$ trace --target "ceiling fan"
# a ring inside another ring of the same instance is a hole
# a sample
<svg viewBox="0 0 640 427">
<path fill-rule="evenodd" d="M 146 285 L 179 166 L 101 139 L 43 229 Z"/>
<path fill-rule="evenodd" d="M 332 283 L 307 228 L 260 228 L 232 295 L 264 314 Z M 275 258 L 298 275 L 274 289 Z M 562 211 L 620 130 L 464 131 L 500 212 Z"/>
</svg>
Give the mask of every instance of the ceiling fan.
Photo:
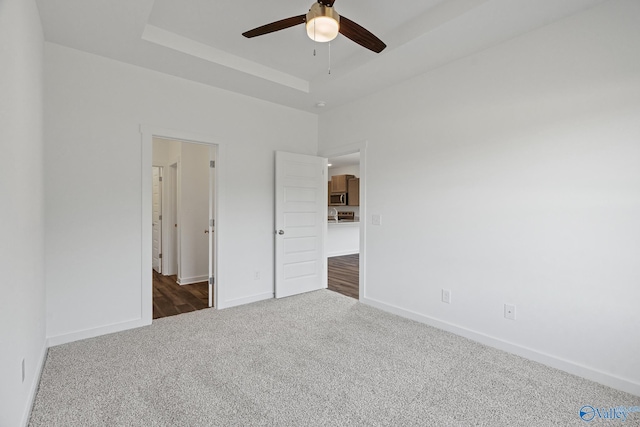
<svg viewBox="0 0 640 427">
<path fill-rule="evenodd" d="M 308 36 L 313 40 L 319 42 L 327 42 L 333 40 L 339 33 L 366 48 L 374 52 L 379 53 L 386 48 L 386 44 L 373 34 L 358 24 L 345 17 L 338 14 L 333 7 L 335 0 L 317 0 L 311 7 L 308 13 L 273 22 L 253 29 L 243 33 L 243 36 L 250 38 L 281 30 L 301 24 L 306 22 L 306 28 Z"/>
</svg>

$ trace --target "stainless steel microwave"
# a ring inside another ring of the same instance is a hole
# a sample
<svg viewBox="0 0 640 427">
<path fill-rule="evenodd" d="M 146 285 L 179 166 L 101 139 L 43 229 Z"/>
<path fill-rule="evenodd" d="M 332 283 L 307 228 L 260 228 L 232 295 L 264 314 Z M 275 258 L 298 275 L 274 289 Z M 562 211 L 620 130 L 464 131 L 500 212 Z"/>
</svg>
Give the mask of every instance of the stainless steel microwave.
<svg viewBox="0 0 640 427">
<path fill-rule="evenodd" d="M 346 206 L 347 204 L 347 193 L 332 193 L 330 196 L 330 206 Z"/>
</svg>

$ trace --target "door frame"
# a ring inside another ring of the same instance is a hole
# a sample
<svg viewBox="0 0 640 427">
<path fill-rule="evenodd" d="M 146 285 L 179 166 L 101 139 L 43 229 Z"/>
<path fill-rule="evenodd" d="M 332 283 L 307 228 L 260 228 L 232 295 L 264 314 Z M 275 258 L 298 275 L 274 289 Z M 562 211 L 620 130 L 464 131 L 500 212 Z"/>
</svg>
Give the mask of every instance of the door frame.
<svg viewBox="0 0 640 427">
<path fill-rule="evenodd" d="M 318 151 L 318 156 L 329 158 L 360 152 L 360 203 L 359 210 L 360 214 L 359 233 L 359 299 L 361 301 L 367 297 L 366 292 L 366 245 L 367 215 L 366 202 L 367 172 L 366 165 L 368 140 L 356 143 L 349 144 Z M 328 256 L 325 262 L 328 267 Z M 328 224 L 324 226 L 328 227 Z"/>
<path fill-rule="evenodd" d="M 153 315 L 152 245 L 152 211 L 152 176 L 150 172 L 152 165 L 152 157 L 153 137 L 210 146 L 216 150 L 216 156 L 214 199 L 216 229 L 214 240 L 214 262 L 213 307 L 219 309 L 224 307 L 219 306 L 223 300 L 224 289 L 223 284 L 225 275 L 224 266 L 219 265 L 220 252 L 224 245 L 224 233 L 220 233 L 220 224 L 224 224 L 224 212 L 219 201 L 224 200 L 225 182 L 225 163 L 226 147 L 225 143 L 216 137 L 189 132 L 145 125 L 140 125 L 140 132 L 142 136 L 141 169 L 142 202 L 141 211 L 141 222 L 142 226 L 141 241 L 141 320 L 146 324 L 151 324 Z"/>
<path fill-rule="evenodd" d="M 166 220 L 167 226 L 163 228 L 163 271 L 168 275 L 178 275 L 178 234 L 175 226 L 170 224 L 178 224 L 178 218 L 177 214 L 178 210 L 177 182 L 178 172 L 177 174 L 179 159 L 177 161 L 168 165 L 163 178 L 164 189 L 163 196 L 163 220 Z"/>
</svg>

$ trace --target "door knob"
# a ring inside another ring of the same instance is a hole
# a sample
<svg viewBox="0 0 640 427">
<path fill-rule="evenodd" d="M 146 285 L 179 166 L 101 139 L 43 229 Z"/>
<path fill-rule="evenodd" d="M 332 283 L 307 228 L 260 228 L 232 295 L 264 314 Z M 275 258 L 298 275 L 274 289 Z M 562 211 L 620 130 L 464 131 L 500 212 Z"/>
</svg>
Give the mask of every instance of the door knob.
<svg viewBox="0 0 640 427">
<path fill-rule="evenodd" d="M 209 233 L 209 230 L 204 230 L 204 233 L 207 234 Z"/>
<path fill-rule="evenodd" d="M 284 230 L 278 230 L 278 234 L 281 235 L 285 234 L 284 233 Z"/>
</svg>

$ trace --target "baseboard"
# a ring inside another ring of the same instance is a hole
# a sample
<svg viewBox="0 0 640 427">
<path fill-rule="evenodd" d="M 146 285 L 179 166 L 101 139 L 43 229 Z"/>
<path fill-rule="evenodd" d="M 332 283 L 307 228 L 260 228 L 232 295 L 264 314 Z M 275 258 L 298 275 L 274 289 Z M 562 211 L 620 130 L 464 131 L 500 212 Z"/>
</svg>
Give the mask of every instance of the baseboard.
<svg viewBox="0 0 640 427">
<path fill-rule="evenodd" d="M 40 381 L 47 355 L 48 349 L 45 341 L 44 343 L 37 362 L 37 367 L 31 384 L 29 388 L 29 391 L 27 403 L 25 406 L 24 413 L 22 419 L 21 426 L 27 427 L 29 422 L 35 399 L 39 386 Z"/>
<path fill-rule="evenodd" d="M 273 292 L 269 292 L 265 293 L 245 297 L 229 300 L 223 301 L 225 302 L 218 301 L 218 309 L 230 308 L 233 307 L 243 305 L 260 301 L 274 298 Z"/>
<path fill-rule="evenodd" d="M 132 320 L 84 330 L 50 337 L 47 338 L 47 346 L 51 347 L 76 341 L 127 330 L 150 325 L 152 320 L 135 319 L 137 320 Z"/>
<path fill-rule="evenodd" d="M 503 340 L 466 328 L 385 303 L 366 297 L 360 299 L 360 302 L 382 310 L 432 326 L 472 340 L 488 346 L 502 350 L 540 363 L 601 384 L 619 390 L 635 395 L 640 397 L 640 384 L 555 356 Z"/>
<path fill-rule="evenodd" d="M 359 253 L 359 249 L 354 249 L 356 250 L 350 250 L 335 252 L 330 253 L 326 256 L 331 257 L 335 257 L 349 255 L 357 254 Z"/>
<path fill-rule="evenodd" d="M 175 281 L 180 285 L 186 285 L 208 281 L 208 275 L 203 275 L 205 276 L 200 276 L 181 278 L 179 278 Z"/>
</svg>

